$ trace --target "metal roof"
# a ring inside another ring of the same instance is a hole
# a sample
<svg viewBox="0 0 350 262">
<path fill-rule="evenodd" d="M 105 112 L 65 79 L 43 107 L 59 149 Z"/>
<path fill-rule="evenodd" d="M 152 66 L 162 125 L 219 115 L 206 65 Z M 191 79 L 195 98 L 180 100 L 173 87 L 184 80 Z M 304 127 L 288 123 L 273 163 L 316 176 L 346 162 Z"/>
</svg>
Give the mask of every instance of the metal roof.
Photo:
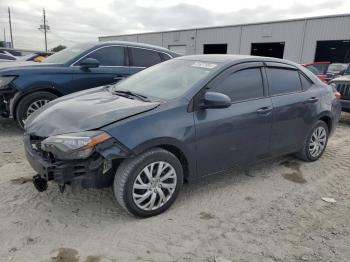
<svg viewBox="0 0 350 262">
<path fill-rule="evenodd" d="M 302 21 L 309 20 L 324 19 L 329 18 L 346 17 L 350 17 L 350 13 L 345 13 L 343 14 L 337 14 L 333 15 L 319 16 L 300 18 L 296 18 L 280 20 L 270 21 L 254 22 L 250 23 L 236 24 L 217 26 L 198 27 L 194 28 L 188 28 L 172 30 L 157 31 L 149 32 L 132 33 L 128 34 L 111 35 L 101 36 L 99 38 L 113 37 L 117 36 L 121 36 L 142 35 L 146 34 L 165 33 L 171 32 L 188 31 L 192 30 L 211 29 L 217 28 L 236 27 L 254 25 L 260 25 L 265 24 L 280 23 L 287 22 Z"/>
</svg>

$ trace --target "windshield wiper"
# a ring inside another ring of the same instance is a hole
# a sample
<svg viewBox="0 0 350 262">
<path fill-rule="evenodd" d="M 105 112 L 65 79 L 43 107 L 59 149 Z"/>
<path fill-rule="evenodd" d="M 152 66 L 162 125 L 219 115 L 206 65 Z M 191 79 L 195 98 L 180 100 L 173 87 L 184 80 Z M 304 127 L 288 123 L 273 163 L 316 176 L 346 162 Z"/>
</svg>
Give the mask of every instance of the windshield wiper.
<svg viewBox="0 0 350 262">
<path fill-rule="evenodd" d="M 112 90 L 113 94 L 121 95 L 122 96 L 127 97 L 131 97 L 129 96 L 135 97 L 145 102 L 150 102 L 150 101 L 146 96 L 139 94 L 129 91 L 123 90 Z"/>
</svg>

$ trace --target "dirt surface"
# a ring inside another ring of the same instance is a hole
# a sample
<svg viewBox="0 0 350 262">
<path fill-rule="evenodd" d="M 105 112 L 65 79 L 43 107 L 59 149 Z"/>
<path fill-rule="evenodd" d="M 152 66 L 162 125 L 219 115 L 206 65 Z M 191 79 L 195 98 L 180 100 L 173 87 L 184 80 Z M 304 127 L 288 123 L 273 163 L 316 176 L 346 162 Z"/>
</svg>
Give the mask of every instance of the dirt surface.
<svg viewBox="0 0 350 262">
<path fill-rule="evenodd" d="M 195 184 L 185 185 L 178 199 L 169 211 L 159 216 L 147 219 L 137 219 L 130 216 L 117 206 L 110 189 L 100 190 L 88 190 L 72 193 L 69 188 L 63 194 L 59 193 L 57 186 L 51 183 L 47 192 L 37 193 L 30 181 L 35 174 L 25 159 L 22 140 L 22 132 L 10 121 L 0 119 L 0 261 L 47 261 L 72 262 L 125 261 L 284 261 L 350 261 L 350 114 L 344 114 L 336 133 L 331 139 L 324 155 L 319 161 L 312 163 L 305 163 L 289 156 L 264 163 L 246 170 L 238 170 L 230 174 L 211 177 Z M 336 203 L 326 203 L 321 197 L 335 198 Z"/>
</svg>

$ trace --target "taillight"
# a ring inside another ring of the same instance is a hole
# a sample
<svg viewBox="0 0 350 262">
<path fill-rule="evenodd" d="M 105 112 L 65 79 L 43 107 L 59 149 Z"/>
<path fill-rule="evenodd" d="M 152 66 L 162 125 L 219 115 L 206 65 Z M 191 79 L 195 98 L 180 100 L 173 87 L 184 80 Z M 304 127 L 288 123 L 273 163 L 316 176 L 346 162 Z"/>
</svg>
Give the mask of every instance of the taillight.
<svg viewBox="0 0 350 262">
<path fill-rule="evenodd" d="M 335 96 L 337 100 L 340 100 L 341 98 L 341 93 L 337 91 L 335 91 Z"/>
<path fill-rule="evenodd" d="M 329 85 L 333 90 L 334 93 L 337 100 L 340 100 L 341 98 L 341 93 L 337 91 L 336 86 L 337 86 L 336 83 L 332 82 L 334 83 L 330 83 Z"/>
</svg>

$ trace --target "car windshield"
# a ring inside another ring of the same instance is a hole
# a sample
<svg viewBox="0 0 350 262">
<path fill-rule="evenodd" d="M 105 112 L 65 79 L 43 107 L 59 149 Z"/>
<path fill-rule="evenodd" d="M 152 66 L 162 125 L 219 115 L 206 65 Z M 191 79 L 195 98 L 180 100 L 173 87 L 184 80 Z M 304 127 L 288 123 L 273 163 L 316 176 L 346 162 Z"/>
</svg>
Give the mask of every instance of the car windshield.
<svg viewBox="0 0 350 262">
<path fill-rule="evenodd" d="M 73 47 L 66 48 L 48 57 L 41 62 L 46 63 L 64 64 L 71 60 L 73 58 L 89 49 L 95 45 L 93 44 L 88 44 L 84 43 L 86 44 L 80 44 L 72 46 Z"/>
<path fill-rule="evenodd" d="M 328 69 L 328 71 L 333 72 L 338 72 L 343 70 L 346 69 L 347 65 L 345 64 L 331 64 Z"/>
<path fill-rule="evenodd" d="M 324 74 L 326 74 L 326 72 L 328 68 L 329 64 L 325 63 L 319 64 L 311 64 L 306 66 L 306 68 L 307 68 L 312 72 L 317 75 Z"/>
<path fill-rule="evenodd" d="M 156 65 L 142 71 L 130 77 L 123 81 L 116 84 L 112 89 L 112 91 L 128 91 L 148 97 L 154 97 L 167 100 L 179 97 L 189 90 L 197 83 L 202 80 L 212 71 L 218 66 L 218 63 L 205 62 L 185 60 L 176 59 L 174 60 L 170 60 Z"/>
</svg>

